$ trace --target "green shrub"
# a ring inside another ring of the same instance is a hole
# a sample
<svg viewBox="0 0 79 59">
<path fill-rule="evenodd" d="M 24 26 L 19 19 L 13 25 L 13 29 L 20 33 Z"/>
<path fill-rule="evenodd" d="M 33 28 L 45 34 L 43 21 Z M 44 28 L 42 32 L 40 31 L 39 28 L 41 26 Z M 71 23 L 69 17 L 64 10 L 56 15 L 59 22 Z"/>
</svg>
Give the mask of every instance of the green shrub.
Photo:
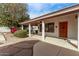
<svg viewBox="0 0 79 59">
<path fill-rule="evenodd" d="M 14 35 L 15 36 L 21 38 L 23 38 L 28 37 L 27 33 L 28 35 L 27 30 L 19 30 L 15 32 Z"/>
</svg>

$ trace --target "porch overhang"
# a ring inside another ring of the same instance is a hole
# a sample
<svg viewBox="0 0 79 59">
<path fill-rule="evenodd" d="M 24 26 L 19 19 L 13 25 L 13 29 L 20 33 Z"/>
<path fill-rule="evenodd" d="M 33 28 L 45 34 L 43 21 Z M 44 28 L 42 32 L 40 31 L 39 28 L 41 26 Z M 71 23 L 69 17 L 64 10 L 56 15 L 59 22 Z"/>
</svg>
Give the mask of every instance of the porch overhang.
<svg viewBox="0 0 79 59">
<path fill-rule="evenodd" d="M 29 23 L 34 24 L 39 24 L 40 22 L 40 21 L 44 20 L 45 22 L 45 19 L 49 19 L 48 18 L 60 16 L 68 14 L 75 13 L 79 12 L 79 4 L 75 5 L 71 7 L 65 8 L 61 10 L 51 13 L 46 14 L 35 18 L 28 20 L 30 21 L 25 21 L 19 24 L 24 25 L 28 25 Z"/>
</svg>

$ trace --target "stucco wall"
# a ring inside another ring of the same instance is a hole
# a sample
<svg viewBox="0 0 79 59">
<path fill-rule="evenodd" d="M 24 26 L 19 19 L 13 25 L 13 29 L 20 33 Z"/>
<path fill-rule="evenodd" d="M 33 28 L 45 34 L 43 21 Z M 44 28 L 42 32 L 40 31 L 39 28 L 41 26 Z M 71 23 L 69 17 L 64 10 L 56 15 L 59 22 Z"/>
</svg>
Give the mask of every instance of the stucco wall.
<svg viewBox="0 0 79 59">
<path fill-rule="evenodd" d="M 44 33 L 48 36 L 59 37 L 59 22 L 68 21 L 68 38 L 75 39 L 77 39 L 77 19 L 75 18 L 75 14 L 68 14 L 70 15 L 65 15 L 52 18 L 46 20 L 45 23 L 54 22 L 55 24 L 54 29 L 55 29 L 54 33 L 50 32 L 52 33 L 46 33 L 48 32 Z M 56 26 L 57 26 L 57 27 L 56 28 Z M 39 33 L 40 33 L 40 32 L 39 31 Z"/>
</svg>

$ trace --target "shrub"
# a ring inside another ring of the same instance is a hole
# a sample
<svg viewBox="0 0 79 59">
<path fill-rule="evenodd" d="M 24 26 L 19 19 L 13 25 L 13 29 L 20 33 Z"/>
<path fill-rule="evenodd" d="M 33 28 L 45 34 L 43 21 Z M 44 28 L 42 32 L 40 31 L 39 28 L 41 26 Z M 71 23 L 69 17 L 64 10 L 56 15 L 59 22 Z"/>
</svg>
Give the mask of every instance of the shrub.
<svg viewBox="0 0 79 59">
<path fill-rule="evenodd" d="M 19 30 L 15 32 L 14 35 L 15 36 L 21 38 L 23 38 L 28 37 L 27 33 L 28 35 L 27 30 Z"/>
</svg>

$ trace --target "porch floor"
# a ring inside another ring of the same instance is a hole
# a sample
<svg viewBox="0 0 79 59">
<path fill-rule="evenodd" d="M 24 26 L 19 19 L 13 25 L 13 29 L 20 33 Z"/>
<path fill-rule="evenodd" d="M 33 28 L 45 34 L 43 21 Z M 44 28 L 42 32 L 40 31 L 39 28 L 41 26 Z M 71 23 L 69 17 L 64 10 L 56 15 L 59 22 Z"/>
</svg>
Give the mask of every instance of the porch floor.
<svg viewBox="0 0 79 59">
<path fill-rule="evenodd" d="M 62 39 L 51 37 L 45 37 L 45 40 L 42 40 L 42 36 L 38 35 L 33 35 L 32 38 L 35 38 L 43 41 L 48 43 L 62 47 L 69 49 L 71 49 L 77 51 L 78 51 L 77 47 L 74 47 L 72 44 L 68 43 L 68 41 Z"/>
</svg>

